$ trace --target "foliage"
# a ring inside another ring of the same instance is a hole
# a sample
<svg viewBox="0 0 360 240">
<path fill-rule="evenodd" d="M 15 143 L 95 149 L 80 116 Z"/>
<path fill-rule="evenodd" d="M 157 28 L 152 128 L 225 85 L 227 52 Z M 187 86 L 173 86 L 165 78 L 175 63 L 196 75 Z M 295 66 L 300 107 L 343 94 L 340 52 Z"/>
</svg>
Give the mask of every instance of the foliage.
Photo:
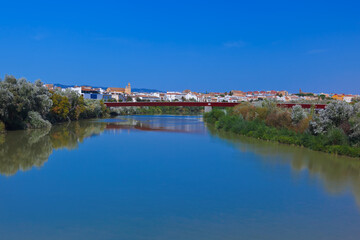
<svg viewBox="0 0 360 240">
<path fill-rule="evenodd" d="M 53 100 L 53 105 L 50 112 L 49 118 L 50 118 L 52 122 L 60 122 L 64 121 L 69 117 L 70 109 L 70 103 L 68 98 L 57 93 L 53 93 L 51 97 L 52 102 Z"/>
<path fill-rule="evenodd" d="M 51 127 L 51 123 L 48 121 L 43 119 L 39 113 L 38 112 L 30 111 L 28 114 L 28 120 L 27 118 L 28 128 L 36 129 L 43 128 L 49 128 Z"/>
<path fill-rule="evenodd" d="M 81 113 L 80 117 L 83 119 L 94 118 L 98 118 L 105 117 L 108 115 L 109 111 L 103 101 L 101 99 L 100 101 L 91 99 L 85 99 L 84 104 L 85 104 L 85 108 L 83 112 Z"/>
<path fill-rule="evenodd" d="M 15 77 L 6 75 L 4 80 L 0 82 L 0 119 L 5 125 L 7 129 L 24 129 L 27 127 L 26 122 L 29 116 L 29 112 L 38 112 L 41 118 L 45 118 L 49 111 L 52 105 L 51 96 L 48 90 L 43 86 L 42 82 L 38 80 L 33 84 L 29 82 L 24 78 L 16 79 Z"/>
<path fill-rule="evenodd" d="M 318 114 L 314 113 L 308 114 L 299 106 L 292 107 L 291 111 L 279 108 L 271 104 L 267 104 L 262 107 L 257 107 L 247 104 L 239 105 L 227 111 L 227 114 L 221 111 L 217 110 L 204 114 L 204 120 L 208 123 L 214 124 L 215 128 L 247 136 L 261 139 L 306 147 L 314 150 L 354 157 L 360 157 L 360 105 L 352 106 L 348 104 L 333 102 L 323 111 Z M 315 122 L 317 128 L 318 132 L 314 132 L 314 126 Z"/>
<path fill-rule="evenodd" d="M 102 101 L 92 100 L 84 100 L 83 96 L 74 91 L 67 89 L 64 91 L 50 91 L 44 87 L 42 82 L 38 80 L 34 84 L 29 82 L 25 78 L 16 79 L 15 77 L 6 75 L 4 81 L 0 81 L 0 124 L 0 133 L 4 124 L 6 129 L 20 129 L 33 128 L 50 127 L 50 122 L 54 123 L 66 121 L 78 120 L 84 118 L 90 118 L 103 117 L 107 116 L 109 111 Z"/>
<path fill-rule="evenodd" d="M 348 120 L 353 116 L 354 112 L 354 107 L 349 104 L 345 102 L 335 101 L 337 102 L 332 102 L 327 105 L 326 109 L 320 111 L 318 115 L 315 115 L 313 121 L 310 122 L 311 131 L 315 134 L 324 134 L 330 129 L 334 127 L 341 127 L 344 131 L 348 132 L 348 128 L 349 124 Z"/>
<path fill-rule="evenodd" d="M 338 128 L 333 128 L 329 130 L 326 135 L 327 137 L 327 141 L 329 145 L 346 145 L 348 144 L 348 140 L 346 135 L 342 129 Z"/>
<path fill-rule="evenodd" d="M 265 121 L 267 125 L 279 128 L 286 128 L 290 129 L 292 125 L 292 122 L 291 115 L 288 111 L 280 109 L 275 110 L 277 111 L 273 111 L 269 113 Z"/>
<path fill-rule="evenodd" d="M 296 105 L 292 107 L 292 111 L 291 116 L 292 122 L 293 124 L 297 124 L 301 122 L 301 121 L 307 117 L 307 115 L 303 108 L 300 105 Z"/>
<path fill-rule="evenodd" d="M 204 114 L 204 120 L 209 123 L 213 124 L 215 123 L 225 116 L 225 112 L 222 110 L 218 109 L 214 109 L 210 112 L 208 112 Z"/>
<path fill-rule="evenodd" d="M 54 122 L 62 122 L 67 120 L 70 121 L 82 119 L 95 118 L 106 117 L 108 114 L 108 110 L 106 106 L 102 100 L 85 99 L 77 93 L 73 91 L 67 90 L 63 92 L 58 91 L 53 93 L 52 97 L 53 105 L 49 118 Z"/>
</svg>

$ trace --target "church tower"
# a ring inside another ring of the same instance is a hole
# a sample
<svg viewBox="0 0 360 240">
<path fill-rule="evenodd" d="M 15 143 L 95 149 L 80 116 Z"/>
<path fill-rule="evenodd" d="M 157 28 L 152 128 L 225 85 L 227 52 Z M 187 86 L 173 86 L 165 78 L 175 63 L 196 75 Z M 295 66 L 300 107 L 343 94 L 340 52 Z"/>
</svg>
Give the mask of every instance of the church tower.
<svg viewBox="0 0 360 240">
<path fill-rule="evenodd" d="M 125 88 L 125 94 L 126 94 L 130 95 L 131 93 L 131 86 L 129 82 L 128 84 Z"/>
</svg>

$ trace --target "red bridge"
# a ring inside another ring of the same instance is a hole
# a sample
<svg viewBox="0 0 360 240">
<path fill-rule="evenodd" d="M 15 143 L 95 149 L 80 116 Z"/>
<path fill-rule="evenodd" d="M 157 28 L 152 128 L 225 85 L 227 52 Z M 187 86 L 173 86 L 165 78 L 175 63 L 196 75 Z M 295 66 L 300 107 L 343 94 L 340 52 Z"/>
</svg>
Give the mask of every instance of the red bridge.
<svg viewBox="0 0 360 240">
<path fill-rule="evenodd" d="M 135 107 L 156 106 L 172 106 L 193 107 L 204 107 L 208 108 L 205 110 L 211 110 L 211 107 L 233 107 L 241 103 L 218 102 L 107 102 L 104 104 L 108 107 L 129 107 L 133 106 Z M 277 104 L 278 107 L 289 108 L 291 108 L 296 105 L 299 105 L 306 109 L 312 108 L 314 106 L 315 109 L 325 109 L 326 105 L 324 104 L 306 104 L 280 103 L 282 104 Z"/>
</svg>

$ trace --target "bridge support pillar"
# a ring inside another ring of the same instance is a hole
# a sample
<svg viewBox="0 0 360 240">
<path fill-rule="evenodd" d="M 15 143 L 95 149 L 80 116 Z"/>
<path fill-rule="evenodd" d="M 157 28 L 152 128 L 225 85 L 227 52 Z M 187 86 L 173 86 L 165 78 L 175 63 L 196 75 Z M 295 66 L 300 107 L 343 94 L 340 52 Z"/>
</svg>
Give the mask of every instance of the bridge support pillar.
<svg viewBox="0 0 360 240">
<path fill-rule="evenodd" d="M 205 113 L 210 112 L 212 111 L 212 107 L 210 106 L 205 106 Z"/>
</svg>

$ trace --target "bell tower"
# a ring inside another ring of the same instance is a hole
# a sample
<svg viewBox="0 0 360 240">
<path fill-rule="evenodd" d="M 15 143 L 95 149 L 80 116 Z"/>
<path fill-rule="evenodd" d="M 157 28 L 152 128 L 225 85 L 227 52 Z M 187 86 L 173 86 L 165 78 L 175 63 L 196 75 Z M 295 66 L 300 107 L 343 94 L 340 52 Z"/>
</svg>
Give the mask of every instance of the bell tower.
<svg viewBox="0 0 360 240">
<path fill-rule="evenodd" d="M 131 86 L 129 82 L 128 84 L 125 88 L 125 93 L 129 95 L 131 94 Z"/>
</svg>

